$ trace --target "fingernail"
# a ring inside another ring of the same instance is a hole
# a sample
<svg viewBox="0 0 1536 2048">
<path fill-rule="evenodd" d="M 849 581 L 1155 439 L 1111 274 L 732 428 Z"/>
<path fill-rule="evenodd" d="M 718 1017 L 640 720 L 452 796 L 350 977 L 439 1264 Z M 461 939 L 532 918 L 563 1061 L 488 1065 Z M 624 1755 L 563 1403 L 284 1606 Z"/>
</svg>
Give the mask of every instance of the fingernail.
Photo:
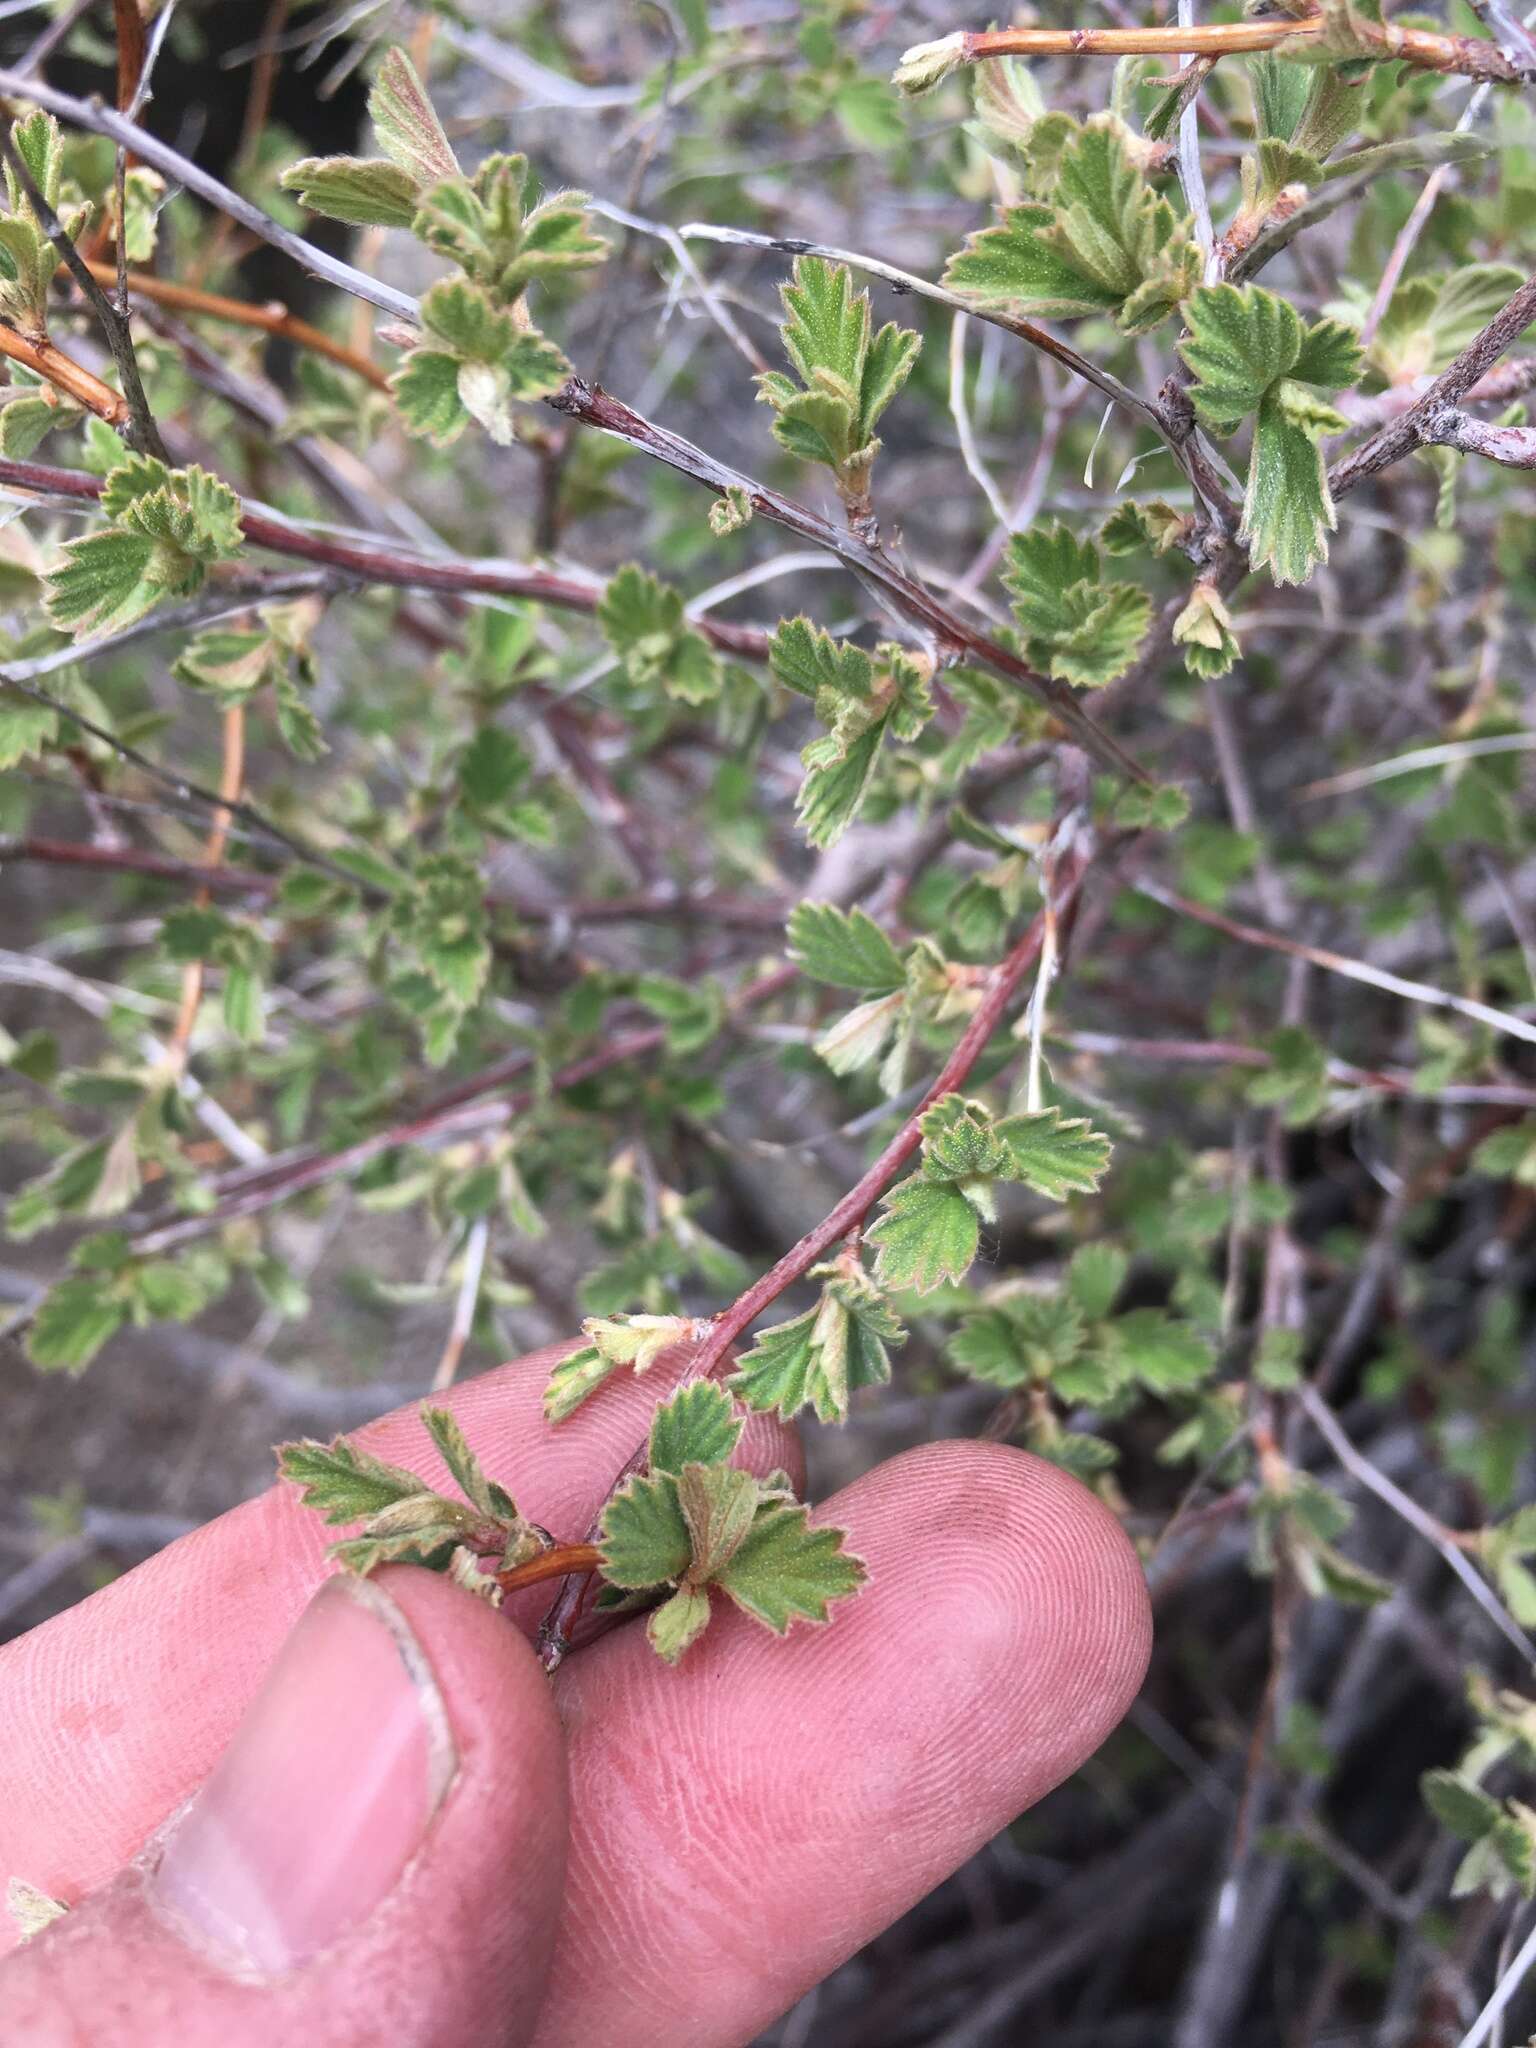
<svg viewBox="0 0 1536 2048">
<path fill-rule="evenodd" d="M 428 1662 L 393 1600 L 372 1581 L 337 1577 L 326 1584 L 295 1626 L 225 1754 L 173 1831 L 150 1884 L 158 1904 L 184 1933 L 239 1971 L 270 1975 L 292 1969 L 365 1919 L 388 1894 L 418 1847 L 454 1773 L 454 1758 L 445 1710 Z"/>
</svg>

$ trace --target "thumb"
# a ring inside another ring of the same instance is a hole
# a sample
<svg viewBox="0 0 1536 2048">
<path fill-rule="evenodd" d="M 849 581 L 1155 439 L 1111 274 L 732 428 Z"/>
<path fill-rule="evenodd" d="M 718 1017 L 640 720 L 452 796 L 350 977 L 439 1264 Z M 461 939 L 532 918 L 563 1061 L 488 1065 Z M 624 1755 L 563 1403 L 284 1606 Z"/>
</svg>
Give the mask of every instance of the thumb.
<svg viewBox="0 0 1536 2048">
<path fill-rule="evenodd" d="M 300 2039 L 318 2048 L 366 2048 L 387 2040 L 424 2048 L 521 2048 L 536 2024 L 562 1892 L 566 1838 L 566 1765 L 548 1684 L 524 1638 L 491 1608 L 435 1574 L 398 1566 L 370 1580 L 331 1579 L 299 1619 L 219 1764 L 186 1809 L 128 1870 L 0 1967 L 0 2038 L 42 2048 L 139 2048 L 151 2041 L 191 2048 L 262 2048 Z"/>
</svg>

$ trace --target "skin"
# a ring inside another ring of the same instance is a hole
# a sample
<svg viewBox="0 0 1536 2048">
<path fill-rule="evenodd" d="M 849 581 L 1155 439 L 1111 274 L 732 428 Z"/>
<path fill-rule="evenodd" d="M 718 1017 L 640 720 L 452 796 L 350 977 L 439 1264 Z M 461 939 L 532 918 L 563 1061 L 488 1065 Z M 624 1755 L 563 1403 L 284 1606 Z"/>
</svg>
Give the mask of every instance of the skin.
<svg viewBox="0 0 1536 2048">
<path fill-rule="evenodd" d="M 434 1574 L 396 1566 L 378 1577 L 418 1640 L 448 1707 L 459 1771 L 420 1848 L 378 1908 L 321 1954 L 275 1980 L 239 1981 L 155 1913 L 147 1885 L 161 1830 L 218 1761 L 284 1638 L 326 1576 L 327 1529 L 277 1487 L 174 1545 L 89 1600 L 0 1651 L 0 1878 L 19 1875 L 72 1905 L 70 1914 L 0 1963 L 0 2037 L 40 2048 L 265 2047 L 300 2038 L 319 2048 L 524 2048 L 727 2048 L 754 2035 L 1081 1763 L 1120 1720 L 1145 1671 L 1151 1622 L 1139 1565 L 1115 1522 L 1077 1482 L 1024 1453 L 993 1444 L 950 1441 L 900 1456 L 829 1500 L 817 1516 L 846 1527 L 871 1581 L 824 1629 L 799 1626 L 782 1642 L 722 1603 L 705 1638 L 669 1671 L 630 1624 L 572 1657 L 549 1685 L 527 1642 L 551 1589 L 531 1588 L 500 1614 Z M 532 1517 L 565 1538 L 582 1534 L 680 1364 L 611 1385 L 557 1431 L 544 1426 L 537 1403 L 554 1349 L 474 1381 L 447 1397 L 484 1462 Z M 414 1411 L 400 1412 L 359 1434 L 378 1455 L 444 1479 Z M 799 1463 L 791 1434 L 759 1421 L 739 1454 L 757 1470 Z"/>
</svg>

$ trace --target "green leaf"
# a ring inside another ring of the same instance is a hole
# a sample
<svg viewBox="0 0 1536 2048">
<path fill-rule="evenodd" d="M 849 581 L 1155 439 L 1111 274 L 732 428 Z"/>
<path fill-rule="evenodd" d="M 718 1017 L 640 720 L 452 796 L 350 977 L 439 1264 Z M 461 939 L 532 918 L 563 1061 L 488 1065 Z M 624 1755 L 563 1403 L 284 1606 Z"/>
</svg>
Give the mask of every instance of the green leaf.
<svg viewBox="0 0 1536 2048">
<path fill-rule="evenodd" d="M 1114 1246 L 1099 1243 L 1080 1245 L 1073 1253 L 1066 1275 L 1066 1290 L 1086 1318 L 1098 1320 L 1109 1314 L 1124 1284 L 1129 1265 L 1126 1254 Z"/>
<path fill-rule="evenodd" d="M 1185 666 L 1191 674 L 1206 679 L 1216 678 L 1227 673 L 1239 658 L 1241 650 L 1226 603 L 1214 581 L 1201 580 L 1194 585 L 1189 599 L 1174 621 L 1172 635 L 1174 642 L 1185 649 Z"/>
<path fill-rule="evenodd" d="M 761 1331 L 730 1384 L 741 1400 L 757 1411 L 776 1411 L 787 1420 L 809 1404 L 823 1423 L 846 1420 L 851 1394 L 860 1387 L 888 1382 L 891 1373 L 887 1346 L 904 1344 L 906 1333 L 878 1289 L 855 1265 L 842 1262 L 813 1269 L 813 1276 L 827 1276 L 819 1307 L 789 1322 Z"/>
<path fill-rule="evenodd" d="M 797 797 L 796 820 L 811 845 L 821 850 L 835 843 L 855 820 L 863 806 L 879 756 L 884 730 L 883 720 L 842 746 L 830 739 L 812 743 L 803 754 L 808 769 Z"/>
<path fill-rule="evenodd" d="M 23 760 L 39 753 L 58 737 L 58 715 L 51 707 L 6 691 L 0 685 L 0 771 L 13 769 Z"/>
<path fill-rule="evenodd" d="M 452 1477 L 470 1504 L 488 1517 L 515 1517 L 516 1511 L 505 1492 L 488 1480 L 478 1458 L 470 1446 L 457 1419 L 451 1411 L 422 1404 L 422 1419 Z"/>
<path fill-rule="evenodd" d="M 300 204 L 309 210 L 352 225 L 410 228 L 416 209 L 416 184 L 406 171 L 386 159 L 362 159 L 345 155 L 301 160 L 284 171 L 279 181 L 283 189 L 297 193 Z"/>
<path fill-rule="evenodd" d="M 905 992 L 896 992 L 858 1005 L 825 1030 L 815 1041 L 815 1051 L 834 1073 L 841 1076 L 855 1072 L 878 1059 L 902 1024 L 907 1008 Z"/>
<path fill-rule="evenodd" d="M 675 1476 L 678 1499 L 688 1531 L 690 1548 L 687 1582 L 698 1587 L 718 1578 L 738 1551 L 760 1508 L 760 1483 L 754 1475 L 725 1465 L 686 1464 Z"/>
<path fill-rule="evenodd" d="M 166 593 L 150 572 L 155 553 L 153 543 L 142 535 L 109 529 L 79 537 L 65 545 L 62 562 L 47 578 L 46 610 L 51 623 L 78 638 L 120 631 L 151 611 Z"/>
<path fill-rule="evenodd" d="M 400 1502 L 416 1499 L 424 1493 L 421 1476 L 378 1460 L 341 1436 L 326 1444 L 307 1439 L 278 1447 L 279 1474 L 299 1487 L 303 1504 L 321 1514 L 328 1524 L 339 1525 L 370 1518 Z"/>
<path fill-rule="evenodd" d="M 656 1477 L 633 1476 L 609 1500 L 602 1515 L 599 1540 L 602 1553 L 602 1571 L 609 1584 L 636 1591 L 683 1578 L 692 1559 L 688 1525 L 683 1514 L 674 1476 L 664 1473 Z"/>
<path fill-rule="evenodd" d="M 686 1465 L 722 1465 L 735 1451 L 744 1427 L 728 1392 L 710 1381 L 695 1381 L 684 1386 L 653 1413 L 649 1436 L 648 1459 L 651 1472 L 679 1475 Z"/>
<path fill-rule="evenodd" d="M 679 1588 L 648 1617 L 647 1636 L 653 1649 L 669 1664 L 675 1665 L 684 1653 L 707 1627 L 711 1614 L 711 1603 L 706 1589 L 685 1586 Z"/>
<path fill-rule="evenodd" d="M 1288 418 L 1277 392 L 1270 393 L 1260 405 L 1239 536 L 1249 543 L 1251 567 L 1269 567 L 1277 584 L 1302 584 L 1328 556 L 1327 534 L 1336 527 L 1337 519 L 1321 448 L 1313 434 Z"/>
<path fill-rule="evenodd" d="M 94 1275 L 80 1275 L 64 1279 L 49 1290 L 35 1312 L 26 1340 L 27 1353 L 33 1364 L 44 1370 L 83 1371 L 127 1319 L 127 1305 Z"/>
<path fill-rule="evenodd" d="M 387 157 L 418 187 L 456 176 L 460 167 L 418 75 L 404 50 L 394 45 L 387 50 L 369 96 L 369 113 L 378 142 Z"/>
<path fill-rule="evenodd" d="M 947 1281 L 960 1281 L 975 1258 L 979 1240 L 979 1222 L 976 1208 L 956 1186 L 917 1175 L 902 1182 L 884 1198 L 885 1212 L 867 1236 L 878 1249 L 876 1276 L 881 1286 L 895 1291 L 930 1292 Z"/>
<path fill-rule="evenodd" d="M 790 956 L 810 978 L 828 985 L 873 994 L 886 994 L 905 988 L 905 969 L 900 955 L 877 924 L 861 908 L 845 911 L 832 904 L 806 901 L 795 906 L 787 925 Z"/>
<path fill-rule="evenodd" d="M 1076 1358 L 1082 1347 L 1084 1333 L 1081 1312 L 1065 1295 L 1015 1296 L 998 1308 L 967 1319 L 951 1340 L 948 1353 L 955 1365 L 972 1376 L 1010 1389 L 1034 1382 L 1047 1383 Z M 1102 1396 L 1111 1390 L 1108 1382 L 1098 1390 Z"/>
<path fill-rule="evenodd" d="M 1133 584 L 1100 582 L 1098 553 L 1090 541 L 1081 541 L 1062 523 L 1054 521 L 1037 525 L 1011 538 L 1003 580 L 1015 598 L 1014 609 L 1029 659 L 1055 677 L 1088 687 L 1103 686 L 1129 668 L 1152 620 L 1149 596 Z"/>
<path fill-rule="evenodd" d="M 991 1112 L 981 1103 L 952 1092 L 940 1098 L 922 1116 L 919 1127 L 923 1138 L 921 1171 L 933 1181 L 968 1181 L 974 1178 L 985 1179 L 1009 1172 L 1011 1151 L 1005 1141 L 999 1136 Z"/>
<path fill-rule="evenodd" d="M 568 1417 L 619 1368 L 619 1362 L 603 1356 L 594 1346 L 585 1345 L 572 1352 L 553 1367 L 543 1395 L 543 1412 L 549 1424 L 556 1424 Z"/>
<path fill-rule="evenodd" d="M 1500 1804 L 1473 1782 L 1456 1772 L 1440 1769 L 1424 1773 L 1420 1780 L 1420 1790 L 1427 1806 L 1436 1819 L 1459 1839 L 1470 1842 L 1478 1841 L 1492 1830 L 1500 1815 Z"/>
<path fill-rule="evenodd" d="M 825 1623 L 830 1603 L 856 1591 L 868 1577 L 863 1561 L 844 1550 L 845 1532 L 835 1528 L 811 1528 L 807 1508 L 771 1498 L 760 1505 L 755 1523 L 720 1573 L 718 1583 L 736 1605 L 776 1633 L 784 1635 L 795 1618 Z"/>
<path fill-rule="evenodd" d="M 1051 1201 L 1064 1201 L 1069 1193 L 1093 1191 L 1107 1168 L 1111 1150 L 1110 1139 L 1094 1130 L 1086 1119 L 1064 1119 L 1058 1108 L 1014 1114 L 998 1123 L 995 1131 L 1009 1149 L 1009 1177 L 1021 1181 Z"/>
<path fill-rule="evenodd" d="M 453 355 L 442 351 L 417 348 L 390 377 L 390 389 L 408 432 L 442 447 L 452 443 L 467 425 L 470 416 L 459 392 L 459 363 Z"/>
<path fill-rule="evenodd" d="M 1215 1360 L 1210 1348 L 1191 1326 L 1155 1308 L 1140 1308 L 1117 1317 L 1108 1329 L 1114 1349 L 1144 1386 L 1156 1393 L 1165 1394 L 1197 1387 L 1214 1372 Z"/>
<path fill-rule="evenodd" d="M 1217 433 L 1228 434 L 1245 418 L 1257 412 L 1267 392 L 1278 379 L 1291 373 L 1302 352 L 1303 325 L 1291 304 L 1258 286 L 1206 285 L 1192 295 L 1185 308 L 1186 334 L 1178 349 L 1192 376 L 1188 394 L 1199 419 Z"/>
<path fill-rule="evenodd" d="M 827 690 L 839 697 L 868 698 L 873 681 L 873 664 L 869 655 L 849 642 L 837 640 L 803 616 L 780 621 L 769 639 L 769 666 L 776 679 L 797 692 L 815 699 Z"/>
<path fill-rule="evenodd" d="M 1121 132 L 1112 124 L 1085 127 L 1060 154 L 1048 204 L 1010 207 L 999 224 L 974 235 L 949 263 L 942 280 L 949 288 L 986 306 L 1030 317 L 1070 317 L 1109 312 L 1123 332 L 1133 335 L 1149 331 L 1163 321 L 1198 284 L 1202 262 L 1190 218 L 1177 214 L 1168 199 L 1157 194 L 1129 156 Z"/>
<path fill-rule="evenodd" d="M 598 623 L 632 683 L 646 690 L 658 684 L 670 695 L 697 704 L 717 694 L 721 680 L 719 661 L 701 634 L 687 624 L 680 592 L 635 564 L 627 564 L 611 577 L 598 607 Z"/>
</svg>

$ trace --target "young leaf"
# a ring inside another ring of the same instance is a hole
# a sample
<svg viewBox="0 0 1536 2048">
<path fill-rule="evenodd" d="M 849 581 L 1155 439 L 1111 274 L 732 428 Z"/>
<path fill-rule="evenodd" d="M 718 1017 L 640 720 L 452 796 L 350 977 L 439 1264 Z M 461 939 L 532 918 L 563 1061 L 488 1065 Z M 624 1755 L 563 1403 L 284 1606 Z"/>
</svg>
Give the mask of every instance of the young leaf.
<svg viewBox="0 0 1536 2048">
<path fill-rule="evenodd" d="M 459 1423 L 451 1411 L 424 1405 L 421 1410 L 422 1419 L 454 1480 L 472 1506 L 488 1517 L 515 1517 L 516 1511 L 510 1499 L 501 1488 L 488 1480 Z"/>
<path fill-rule="evenodd" d="M 718 1583 L 735 1604 L 778 1634 L 786 1634 L 793 1618 L 825 1623 L 830 1603 L 857 1590 L 868 1577 L 863 1562 L 843 1548 L 844 1532 L 835 1528 L 811 1528 L 806 1507 L 768 1498 L 759 1508 L 756 1521 L 719 1575 Z"/>
<path fill-rule="evenodd" d="M 1111 1149 L 1110 1141 L 1083 1119 L 1064 1119 L 1055 1107 L 1012 1115 L 996 1124 L 996 1134 L 1006 1145 L 1009 1157 L 1008 1174 L 1052 1201 L 1064 1201 L 1069 1193 L 1093 1191 L 1107 1167 Z"/>
<path fill-rule="evenodd" d="M 83 1371 L 127 1319 L 128 1307 L 120 1296 L 106 1288 L 99 1276 L 84 1274 L 58 1281 L 43 1298 L 34 1315 L 26 1339 L 27 1356 L 42 1370 Z"/>
<path fill-rule="evenodd" d="M 418 187 L 458 175 L 459 165 L 420 79 L 404 50 L 396 46 L 387 49 L 368 99 L 369 113 L 377 140 L 384 153 Z"/>
<path fill-rule="evenodd" d="M 543 1396 L 543 1412 L 549 1424 L 556 1424 L 568 1417 L 615 1372 L 620 1369 L 619 1362 L 605 1357 L 593 1345 L 579 1347 L 552 1368 Z"/>
<path fill-rule="evenodd" d="M 422 1496 L 424 1483 L 419 1475 L 376 1459 L 342 1436 L 326 1444 L 307 1439 L 278 1447 L 279 1474 L 299 1487 L 303 1504 L 321 1514 L 326 1522 L 335 1526 L 373 1517 L 385 1509 Z"/>
<path fill-rule="evenodd" d="M 634 1476 L 609 1499 L 602 1516 L 600 1538 L 603 1574 L 610 1584 L 632 1591 L 677 1581 L 686 1573 L 692 1557 L 688 1526 L 679 1501 L 675 1477 L 665 1473 L 655 1477 Z"/>
<path fill-rule="evenodd" d="M 687 1464 L 722 1465 L 736 1449 L 744 1426 L 728 1393 L 710 1381 L 695 1381 L 685 1386 L 657 1409 L 652 1419 L 648 1447 L 650 1472 L 678 1475 Z"/>
<path fill-rule="evenodd" d="M 1055 677 L 1086 687 L 1099 687 L 1113 680 L 1130 666 L 1151 622 L 1151 603 L 1147 594 L 1132 584 L 1101 582 L 1098 554 L 1091 542 L 1080 541 L 1061 522 L 1048 522 L 1011 537 L 1003 580 L 1015 597 L 1014 611 L 1029 659 Z"/>
<path fill-rule="evenodd" d="M 919 1174 L 902 1182 L 885 1197 L 885 1212 L 868 1234 L 868 1241 L 879 1249 L 875 1274 L 881 1286 L 896 1291 L 931 1292 L 945 1282 L 962 1280 L 975 1257 L 979 1241 L 979 1218 L 970 1200 L 952 1183 L 932 1181 Z"/>
<path fill-rule="evenodd" d="M 900 955 L 877 924 L 859 907 L 846 912 L 832 904 L 806 901 L 798 904 L 791 914 L 787 926 L 790 955 L 808 976 L 828 985 L 874 995 L 888 994 L 905 987 L 905 969 Z"/>
<path fill-rule="evenodd" d="M 1161 323 L 1200 282 L 1201 258 L 1190 218 L 1177 214 L 1168 199 L 1157 194 L 1131 159 L 1121 134 L 1112 124 L 1084 128 L 1060 154 L 1049 203 L 1008 208 L 999 224 L 975 234 L 948 264 L 943 281 L 951 289 L 981 304 L 1028 317 L 1072 317 L 1108 312 L 1126 335 L 1143 334 Z"/>
<path fill-rule="evenodd" d="M 706 1589 L 682 1585 L 648 1617 L 647 1636 L 654 1650 L 669 1664 L 675 1665 L 707 1626 L 711 1615 L 710 1599 Z"/>
<path fill-rule="evenodd" d="M 416 183 L 406 171 L 386 159 L 362 159 L 346 155 L 305 159 L 284 170 L 279 181 L 283 189 L 294 192 L 304 208 L 351 225 L 410 228 L 416 211 Z"/>
<path fill-rule="evenodd" d="M 630 1366 L 636 1374 L 643 1374 L 658 1357 L 690 1335 L 693 1323 L 686 1317 L 637 1314 L 586 1319 L 582 1332 L 603 1358 L 613 1364 Z"/>
<path fill-rule="evenodd" d="M 813 1269 L 813 1277 L 827 1277 L 820 1306 L 789 1322 L 760 1332 L 730 1384 L 741 1400 L 758 1411 L 775 1410 L 787 1420 L 809 1404 L 822 1422 L 846 1420 L 851 1393 L 862 1386 L 886 1383 L 891 1375 L 887 1346 L 905 1343 L 906 1332 L 876 1287 L 855 1265 L 841 1261 Z"/>
</svg>

